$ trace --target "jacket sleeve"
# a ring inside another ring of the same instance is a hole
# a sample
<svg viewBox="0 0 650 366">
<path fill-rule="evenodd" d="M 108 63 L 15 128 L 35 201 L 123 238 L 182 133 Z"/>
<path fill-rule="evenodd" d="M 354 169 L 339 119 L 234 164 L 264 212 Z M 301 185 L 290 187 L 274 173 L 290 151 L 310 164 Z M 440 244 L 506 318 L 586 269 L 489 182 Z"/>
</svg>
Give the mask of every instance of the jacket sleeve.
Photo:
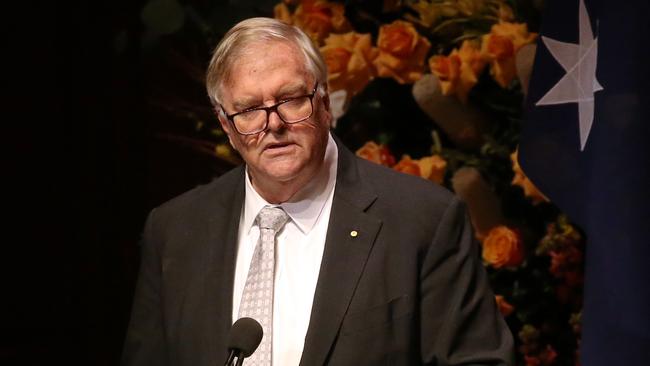
<svg viewBox="0 0 650 366">
<path fill-rule="evenodd" d="M 421 355 L 425 364 L 440 365 L 513 365 L 513 339 L 510 331 L 498 310 L 494 297 L 489 285 L 487 275 L 480 259 L 477 243 L 474 239 L 472 228 L 463 204 L 454 198 L 444 214 L 423 262 L 421 273 L 421 301 L 420 305 L 421 321 Z"/>
<path fill-rule="evenodd" d="M 141 244 L 141 260 L 139 273 L 135 291 L 131 317 L 126 336 L 121 362 L 121 366 L 161 366 L 168 365 L 161 305 L 161 259 L 157 241 L 154 236 L 154 223 L 155 209 L 149 216 L 146 223 Z"/>
</svg>

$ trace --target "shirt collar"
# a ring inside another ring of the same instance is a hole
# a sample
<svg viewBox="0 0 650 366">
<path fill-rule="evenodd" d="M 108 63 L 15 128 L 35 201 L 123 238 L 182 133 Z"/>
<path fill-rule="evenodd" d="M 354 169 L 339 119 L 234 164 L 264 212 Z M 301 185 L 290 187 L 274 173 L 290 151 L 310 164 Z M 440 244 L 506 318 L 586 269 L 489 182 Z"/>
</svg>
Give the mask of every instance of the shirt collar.
<svg viewBox="0 0 650 366">
<path fill-rule="evenodd" d="M 261 197 L 251 184 L 247 168 L 245 171 L 245 196 L 243 224 L 246 233 L 252 228 L 255 219 L 260 210 L 266 206 L 278 206 L 282 207 L 291 219 L 304 234 L 309 233 L 317 221 L 329 197 L 335 186 L 338 161 L 338 149 L 331 135 L 329 133 L 323 164 L 313 179 L 293 196 L 291 200 L 278 205 L 271 204 Z"/>
</svg>

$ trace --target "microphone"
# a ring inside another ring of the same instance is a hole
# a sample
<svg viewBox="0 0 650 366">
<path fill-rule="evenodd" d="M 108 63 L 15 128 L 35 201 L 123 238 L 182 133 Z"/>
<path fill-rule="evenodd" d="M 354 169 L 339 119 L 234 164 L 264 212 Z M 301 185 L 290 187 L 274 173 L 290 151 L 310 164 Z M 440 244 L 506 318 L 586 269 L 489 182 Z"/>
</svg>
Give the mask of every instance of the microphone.
<svg viewBox="0 0 650 366">
<path fill-rule="evenodd" d="M 243 359 L 250 356 L 258 347 L 263 337 L 263 330 L 261 325 L 255 320 L 251 318 L 246 317 L 238 319 L 233 325 L 229 333 L 228 345 L 229 355 L 224 366 L 232 366 L 235 356 L 238 358 L 237 365 L 242 365 Z"/>
</svg>

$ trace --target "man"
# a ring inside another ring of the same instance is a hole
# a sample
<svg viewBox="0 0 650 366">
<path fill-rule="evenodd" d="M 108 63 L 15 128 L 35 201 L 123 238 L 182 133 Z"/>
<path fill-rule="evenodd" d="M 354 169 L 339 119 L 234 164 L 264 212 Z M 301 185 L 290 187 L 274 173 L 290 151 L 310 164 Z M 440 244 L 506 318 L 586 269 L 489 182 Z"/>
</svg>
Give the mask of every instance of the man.
<svg viewBox="0 0 650 366">
<path fill-rule="evenodd" d="M 511 363 L 513 339 L 495 305 L 462 204 L 447 191 L 431 183 L 358 159 L 329 133 L 331 116 L 327 91 L 327 72 L 322 58 L 303 31 L 272 19 L 252 18 L 234 26 L 216 48 L 207 73 L 207 89 L 230 143 L 241 155 L 246 164 L 153 210 L 144 229 L 141 268 L 123 358 L 123 365 L 215 365 L 226 360 L 227 335 L 233 321 L 248 314 L 263 323 L 263 342 L 247 364 L 264 365 L 501 365 Z M 265 217 L 272 217 L 277 226 L 264 224 Z"/>
</svg>

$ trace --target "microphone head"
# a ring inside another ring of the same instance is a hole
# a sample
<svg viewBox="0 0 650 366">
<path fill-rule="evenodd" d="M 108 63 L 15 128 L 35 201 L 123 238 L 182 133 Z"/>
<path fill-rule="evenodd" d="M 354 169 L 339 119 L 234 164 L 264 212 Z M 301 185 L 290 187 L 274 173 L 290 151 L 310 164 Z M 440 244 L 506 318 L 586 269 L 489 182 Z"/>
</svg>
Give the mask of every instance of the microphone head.
<svg viewBox="0 0 650 366">
<path fill-rule="evenodd" d="M 242 352 L 243 357 L 248 357 L 258 348 L 263 336 L 263 329 L 259 322 L 251 318 L 245 317 L 237 320 L 232 326 L 229 334 L 228 349 L 231 350 L 238 350 Z"/>
</svg>

